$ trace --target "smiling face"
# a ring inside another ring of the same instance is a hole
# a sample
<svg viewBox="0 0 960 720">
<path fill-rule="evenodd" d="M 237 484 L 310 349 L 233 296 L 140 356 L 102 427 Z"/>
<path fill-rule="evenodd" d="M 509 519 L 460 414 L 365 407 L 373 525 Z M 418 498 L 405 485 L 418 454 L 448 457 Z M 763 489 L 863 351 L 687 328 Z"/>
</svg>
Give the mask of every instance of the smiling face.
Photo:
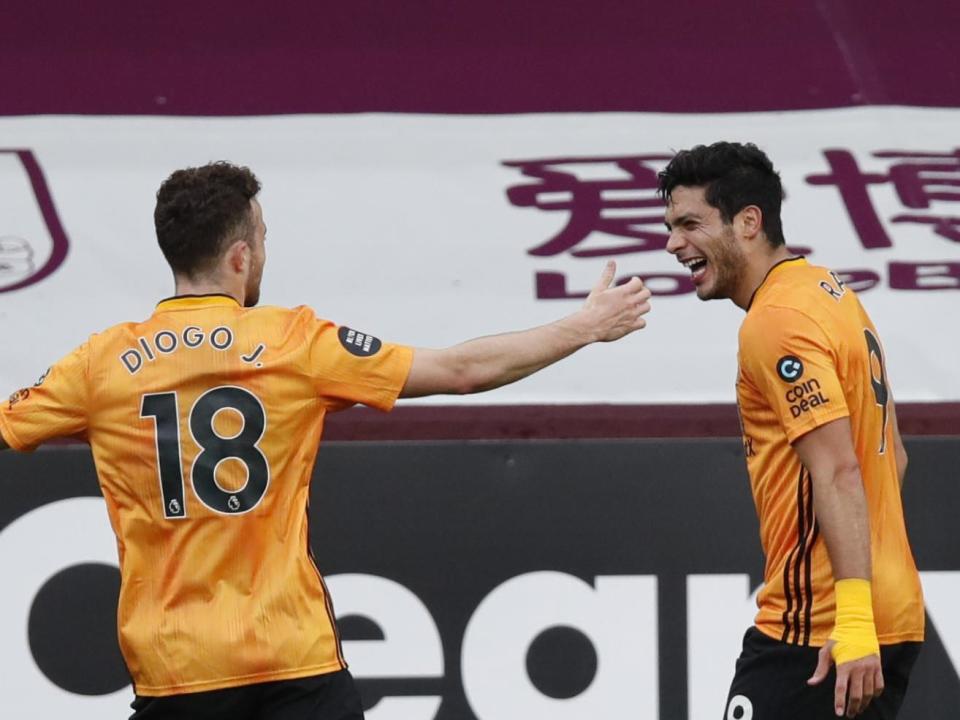
<svg viewBox="0 0 960 720">
<path fill-rule="evenodd" d="M 735 298 L 747 268 L 747 259 L 736 237 L 733 225 L 724 223 L 719 210 L 706 202 L 704 187 L 676 186 L 670 195 L 664 220 L 670 234 L 666 249 L 688 268 L 698 296 L 702 300 Z"/>
</svg>

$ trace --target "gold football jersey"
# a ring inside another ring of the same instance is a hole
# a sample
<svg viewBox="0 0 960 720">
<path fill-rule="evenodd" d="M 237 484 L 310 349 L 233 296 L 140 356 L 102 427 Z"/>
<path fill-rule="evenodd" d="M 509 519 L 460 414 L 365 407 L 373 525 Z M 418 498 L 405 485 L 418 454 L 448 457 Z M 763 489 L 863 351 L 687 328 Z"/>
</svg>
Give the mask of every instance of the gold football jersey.
<svg viewBox="0 0 960 720">
<path fill-rule="evenodd" d="M 148 321 L 117 325 L 94 337 L 51 368 L 39 384 L 19 392 L 0 408 L 0 431 L 11 447 L 25 451 L 54 436 L 82 435 L 89 439 L 117 543 L 122 581 L 118 612 L 120 646 L 139 695 L 154 696 L 203 691 L 325 673 L 345 668 L 330 599 L 307 544 L 309 484 L 326 414 L 359 403 L 389 411 L 406 381 L 414 351 L 317 318 L 308 308 L 244 308 L 228 296 L 178 297 L 161 302 Z"/>
<path fill-rule="evenodd" d="M 755 294 L 739 333 L 739 372 L 737 392 L 752 491 L 760 520 L 761 540 L 766 557 L 765 584 L 759 595 L 756 626 L 768 636 L 795 644 L 822 646 L 834 626 L 835 606 L 831 565 L 813 508 L 811 477 L 790 444 L 809 431 L 839 418 L 849 417 L 868 505 L 871 539 L 873 606 L 880 644 L 922 640 L 924 635 L 924 607 L 920 582 L 906 533 L 895 456 L 891 413 L 893 404 L 880 337 L 854 292 L 834 273 L 808 264 L 804 258 L 794 258 L 775 265 Z"/>
</svg>

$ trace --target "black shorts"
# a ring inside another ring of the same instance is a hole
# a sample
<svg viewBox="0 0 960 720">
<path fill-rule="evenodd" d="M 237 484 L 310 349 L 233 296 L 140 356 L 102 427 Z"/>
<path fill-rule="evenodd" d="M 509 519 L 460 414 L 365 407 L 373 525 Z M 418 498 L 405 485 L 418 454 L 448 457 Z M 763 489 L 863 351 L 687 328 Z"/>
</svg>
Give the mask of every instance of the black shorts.
<svg viewBox="0 0 960 720">
<path fill-rule="evenodd" d="M 736 670 L 722 720 L 836 720 L 834 709 L 835 667 L 820 685 L 810 686 L 806 682 L 817 667 L 819 648 L 787 644 L 768 637 L 752 626 L 745 634 L 742 652 L 736 663 Z M 894 720 L 906 695 L 909 676 L 921 648 L 919 641 L 881 646 L 881 660 L 884 679 L 884 691 L 872 701 L 865 712 L 857 717 L 863 720 Z"/>
<path fill-rule="evenodd" d="M 360 698 L 349 671 L 343 671 L 297 679 L 261 683 L 226 689 L 161 697 L 137 696 L 131 706 L 134 711 L 131 720 L 363 720 L 363 712 Z"/>
</svg>

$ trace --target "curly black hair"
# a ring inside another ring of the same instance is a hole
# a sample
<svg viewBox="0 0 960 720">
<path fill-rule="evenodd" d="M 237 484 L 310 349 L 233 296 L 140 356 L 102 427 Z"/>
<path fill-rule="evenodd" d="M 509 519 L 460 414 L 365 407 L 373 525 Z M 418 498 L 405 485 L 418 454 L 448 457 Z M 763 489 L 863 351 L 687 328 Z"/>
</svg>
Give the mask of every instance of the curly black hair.
<svg viewBox="0 0 960 720">
<path fill-rule="evenodd" d="M 252 238 L 253 229 L 250 202 L 259 192 L 261 184 L 249 168 L 221 161 L 194 168 L 187 168 L 175 171 L 163 182 L 158 191 L 154 219 L 158 242 L 165 257 L 176 274 L 193 277 L 210 269 L 231 241 Z"/>
<path fill-rule="evenodd" d="M 672 191 L 678 186 L 705 188 L 705 201 L 718 209 L 724 222 L 729 224 L 740 210 L 749 205 L 755 205 L 761 209 L 763 228 L 768 241 L 775 247 L 785 244 L 780 214 L 784 193 L 780 177 L 767 155 L 752 143 L 717 142 L 708 146 L 702 145 L 678 152 L 658 177 L 658 194 L 664 201 L 669 201 Z"/>
</svg>

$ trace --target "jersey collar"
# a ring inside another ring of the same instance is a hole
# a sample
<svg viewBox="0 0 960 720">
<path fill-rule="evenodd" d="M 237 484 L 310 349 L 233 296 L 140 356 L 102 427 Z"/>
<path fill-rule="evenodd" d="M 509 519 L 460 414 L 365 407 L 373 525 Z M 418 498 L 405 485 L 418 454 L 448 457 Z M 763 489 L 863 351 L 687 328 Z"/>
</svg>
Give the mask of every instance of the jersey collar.
<svg viewBox="0 0 960 720">
<path fill-rule="evenodd" d="M 756 289 L 752 295 L 748 304 L 746 310 L 749 311 L 758 295 L 764 287 L 772 284 L 772 280 L 790 268 L 807 265 L 807 259 L 803 256 L 794 256 L 780 261 L 770 268 L 764 278 Z"/>
<path fill-rule="evenodd" d="M 240 307 L 240 303 L 236 299 L 231 296 L 223 294 L 207 294 L 203 295 L 184 295 L 167 298 L 159 302 L 156 307 L 156 311 L 160 312 L 173 310 L 194 309 L 218 306 L 236 307 Z"/>
</svg>

